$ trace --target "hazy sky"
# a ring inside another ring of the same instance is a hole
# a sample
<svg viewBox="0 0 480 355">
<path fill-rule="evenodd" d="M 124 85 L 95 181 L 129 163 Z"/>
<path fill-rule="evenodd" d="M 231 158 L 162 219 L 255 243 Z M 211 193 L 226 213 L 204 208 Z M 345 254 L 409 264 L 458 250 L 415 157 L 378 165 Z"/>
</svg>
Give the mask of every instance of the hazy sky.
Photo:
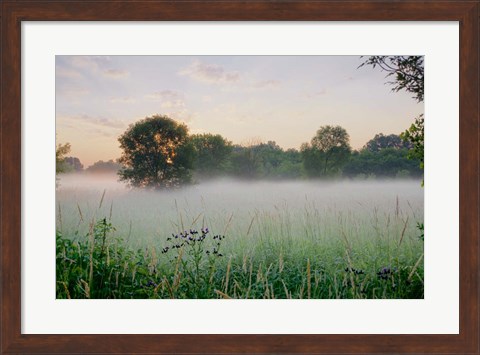
<svg viewBox="0 0 480 355">
<path fill-rule="evenodd" d="M 120 155 L 117 138 L 131 123 L 154 114 L 164 114 L 187 124 L 191 133 L 218 133 L 237 144 L 254 139 L 265 141 L 274 140 L 283 148 L 298 148 L 313 137 L 321 125 L 342 125 L 349 132 L 352 147 L 358 149 L 377 133 L 397 134 L 406 129 L 417 115 L 423 112 L 423 104 L 416 103 L 411 94 L 401 92 L 393 94 L 383 71 L 369 67 L 357 68 L 363 61 L 357 56 L 56 56 L 56 126 L 58 143 L 70 142 L 72 149 L 70 155 L 78 157 L 86 167 L 98 160 L 117 159 Z"/>
</svg>

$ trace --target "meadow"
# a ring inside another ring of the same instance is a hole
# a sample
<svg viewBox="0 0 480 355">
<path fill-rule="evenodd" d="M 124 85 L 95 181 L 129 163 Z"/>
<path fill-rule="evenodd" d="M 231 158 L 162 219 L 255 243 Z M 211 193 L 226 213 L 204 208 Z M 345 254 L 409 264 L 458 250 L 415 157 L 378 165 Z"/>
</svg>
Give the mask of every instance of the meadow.
<svg viewBox="0 0 480 355">
<path fill-rule="evenodd" d="M 219 180 L 204 182 L 177 190 L 156 192 L 127 189 L 112 177 L 92 178 L 85 174 L 66 174 L 61 176 L 56 198 L 57 224 L 56 298 L 263 298 L 267 299 L 306 298 L 318 299 L 335 298 L 423 298 L 423 189 L 418 180 L 362 181 L 286 181 L 280 182 Z"/>
</svg>

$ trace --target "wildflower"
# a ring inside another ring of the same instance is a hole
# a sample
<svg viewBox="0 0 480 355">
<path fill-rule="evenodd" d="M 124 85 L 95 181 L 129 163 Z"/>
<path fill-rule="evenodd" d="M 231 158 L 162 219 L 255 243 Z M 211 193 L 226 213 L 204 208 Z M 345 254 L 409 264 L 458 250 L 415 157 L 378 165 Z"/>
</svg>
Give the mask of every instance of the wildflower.
<svg viewBox="0 0 480 355">
<path fill-rule="evenodd" d="M 385 280 L 388 279 L 389 275 L 392 274 L 392 271 L 390 267 L 383 267 L 378 273 L 377 271 L 377 276 L 380 278 Z"/>
<path fill-rule="evenodd" d="M 351 272 L 357 275 L 364 274 L 364 271 L 360 269 L 358 269 L 347 267 L 346 269 L 345 267 L 345 272 Z"/>
<path fill-rule="evenodd" d="M 149 280 L 147 284 L 144 286 L 149 287 L 153 286 L 155 287 L 158 285 L 151 280 Z"/>
</svg>

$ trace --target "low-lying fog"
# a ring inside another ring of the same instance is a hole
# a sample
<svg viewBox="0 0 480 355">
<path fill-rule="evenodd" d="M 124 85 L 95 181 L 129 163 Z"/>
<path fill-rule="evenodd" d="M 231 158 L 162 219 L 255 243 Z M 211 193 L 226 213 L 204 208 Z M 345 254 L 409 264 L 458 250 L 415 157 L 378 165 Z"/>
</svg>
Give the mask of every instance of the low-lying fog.
<svg viewBox="0 0 480 355">
<path fill-rule="evenodd" d="M 320 232 L 346 221 L 353 226 L 376 223 L 390 223 L 390 217 L 405 221 L 408 217 L 413 234 L 416 222 L 423 222 L 424 192 L 419 180 L 315 181 L 239 181 L 225 179 L 203 182 L 180 189 L 168 191 L 145 191 L 126 188 L 125 184 L 117 181 L 115 175 L 94 176 L 85 174 L 66 174 L 60 176 L 56 197 L 57 205 L 57 227 L 65 232 L 88 231 L 89 220 L 110 217 L 119 234 L 123 236 L 150 240 L 159 236 L 165 236 L 185 228 L 208 226 L 219 234 L 228 231 L 234 234 L 243 235 L 255 230 L 260 233 L 267 224 L 274 228 L 287 228 L 290 232 L 303 233 L 304 227 L 312 223 L 318 226 Z"/>
</svg>

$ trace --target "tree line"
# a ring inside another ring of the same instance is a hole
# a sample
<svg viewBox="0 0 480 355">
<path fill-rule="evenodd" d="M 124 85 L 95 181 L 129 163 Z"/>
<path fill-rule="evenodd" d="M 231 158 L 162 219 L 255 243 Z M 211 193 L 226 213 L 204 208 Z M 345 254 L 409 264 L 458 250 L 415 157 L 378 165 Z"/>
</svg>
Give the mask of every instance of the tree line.
<svg viewBox="0 0 480 355">
<path fill-rule="evenodd" d="M 360 150 L 353 150 L 350 145 L 350 138 L 344 127 L 327 125 L 321 127 L 309 142 L 301 145 L 300 149 L 283 149 L 274 141 L 263 142 L 252 141 L 242 145 L 235 144 L 218 134 L 188 134 L 188 127 L 166 116 L 154 115 L 132 124 L 118 139 L 123 154 L 117 161 L 99 161 L 85 169 L 78 158 L 65 156 L 68 151 L 63 153 L 61 162 L 65 167 L 62 171 L 71 171 L 93 173 L 116 172 L 121 180 L 133 187 L 165 188 L 181 186 L 196 181 L 200 181 L 225 176 L 243 179 L 303 179 L 366 178 L 421 177 L 420 160 L 407 157 L 413 145 L 396 135 L 377 134 Z"/>
</svg>

